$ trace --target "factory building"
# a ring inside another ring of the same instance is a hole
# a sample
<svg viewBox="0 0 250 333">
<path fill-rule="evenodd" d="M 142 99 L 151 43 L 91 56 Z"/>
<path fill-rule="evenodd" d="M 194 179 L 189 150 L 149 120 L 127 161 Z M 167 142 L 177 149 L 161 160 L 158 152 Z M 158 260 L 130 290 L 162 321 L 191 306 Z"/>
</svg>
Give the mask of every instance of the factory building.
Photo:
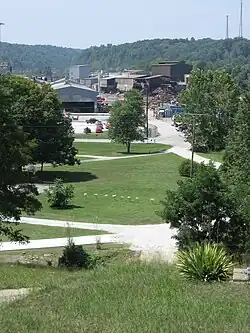
<svg viewBox="0 0 250 333">
<path fill-rule="evenodd" d="M 178 81 L 184 82 L 186 73 L 187 74 L 191 74 L 190 73 L 192 70 L 192 65 L 187 64 L 183 61 L 169 61 L 165 62 L 160 62 L 157 64 L 153 64 L 152 69 L 152 75 L 161 75 L 169 77 L 173 81 L 180 82 Z"/>
<path fill-rule="evenodd" d="M 97 112 L 97 100 L 98 92 L 81 84 L 64 79 L 51 83 L 51 87 L 57 91 L 59 97 L 62 102 L 61 108 L 67 112 L 67 113 L 76 114 L 92 113 Z"/>
</svg>

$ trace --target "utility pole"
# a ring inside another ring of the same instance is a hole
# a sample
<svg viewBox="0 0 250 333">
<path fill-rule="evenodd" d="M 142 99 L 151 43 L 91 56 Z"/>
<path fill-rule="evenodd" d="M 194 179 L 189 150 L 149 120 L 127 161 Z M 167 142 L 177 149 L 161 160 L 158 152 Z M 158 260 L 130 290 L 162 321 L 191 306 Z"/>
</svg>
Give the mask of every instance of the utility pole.
<svg viewBox="0 0 250 333">
<path fill-rule="evenodd" d="M 192 141 L 191 146 L 192 144 L 191 150 L 192 154 L 191 155 L 191 161 L 190 174 L 190 178 L 194 177 L 193 176 L 194 162 L 194 154 L 195 138 L 195 128 L 196 122 L 195 124 L 196 116 L 210 116 L 208 115 L 203 113 L 199 114 L 193 113 L 186 114 L 192 117 Z"/>
<path fill-rule="evenodd" d="M 239 33 L 239 38 L 243 38 L 243 0 L 241 0 L 240 9 L 240 18 Z"/>
<path fill-rule="evenodd" d="M 226 15 L 226 40 L 230 39 L 229 38 L 229 15 Z"/>
<path fill-rule="evenodd" d="M 195 136 L 195 117 L 196 116 L 192 115 L 192 148 L 191 163 L 190 174 L 190 178 L 194 177 L 193 176 L 194 160 L 194 152 Z"/>
<path fill-rule="evenodd" d="M 6 25 L 2 22 L 0 22 L 0 59 L 1 61 L 2 53 L 2 26 Z"/>
<path fill-rule="evenodd" d="M 149 83 L 150 82 L 146 81 L 146 129 L 147 141 L 149 137 Z"/>
</svg>

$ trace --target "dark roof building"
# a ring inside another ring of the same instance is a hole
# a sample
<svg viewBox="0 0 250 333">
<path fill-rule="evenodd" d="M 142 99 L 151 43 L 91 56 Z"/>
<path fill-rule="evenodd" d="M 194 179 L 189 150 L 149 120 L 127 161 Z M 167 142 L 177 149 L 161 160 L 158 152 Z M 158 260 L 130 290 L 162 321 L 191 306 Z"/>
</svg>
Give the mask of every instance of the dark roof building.
<svg viewBox="0 0 250 333">
<path fill-rule="evenodd" d="M 170 79 L 177 82 L 179 81 L 184 82 L 185 78 L 185 75 L 190 73 L 192 70 L 192 65 L 187 64 L 183 61 L 168 61 L 164 62 L 159 62 L 158 64 L 154 64 L 152 67 L 152 75 L 161 75 L 166 76 L 172 78 Z"/>
</svg>

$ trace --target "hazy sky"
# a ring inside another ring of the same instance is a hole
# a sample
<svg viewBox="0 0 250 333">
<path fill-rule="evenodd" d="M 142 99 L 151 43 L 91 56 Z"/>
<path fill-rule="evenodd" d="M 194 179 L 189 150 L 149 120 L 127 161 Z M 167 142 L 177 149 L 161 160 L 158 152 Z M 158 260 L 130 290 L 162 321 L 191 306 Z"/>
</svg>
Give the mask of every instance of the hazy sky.
<svg viewBox="0 0 250 333">
<path fill-rule="evenodd" d="M 0 21 L 6 24 L 2 29 L 2 41 L 30 44 L 49 44 L 82 48 L 90 46 L 110 43 L 115 44 L 151 38 L 188 38 L 192 37 L 199 38 L 207 37 L 216 38 L 224 38 L 226 33 L 225 15 L 230 14 L 230 37 L 239 35 L 239 18 L 240 0 L 118 0 L 0 0 Z M 250 37 L 250 26 L 248 22 L 250 18 L 250 1 L 244 2 L 244 23 L 243 32 L 245 37 Z"/>
</svg>

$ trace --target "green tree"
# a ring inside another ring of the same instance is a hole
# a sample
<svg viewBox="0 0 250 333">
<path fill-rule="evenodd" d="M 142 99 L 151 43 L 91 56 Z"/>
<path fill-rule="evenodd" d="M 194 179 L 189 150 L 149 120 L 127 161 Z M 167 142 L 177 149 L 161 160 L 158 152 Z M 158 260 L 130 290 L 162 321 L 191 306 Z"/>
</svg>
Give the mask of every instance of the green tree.
<svg viewBox="0 0 250 333">
<path fill-rule="evenodd" d="M 20 125 L 27 134 L 29 139 L 36 141 L 36 146 L 33 152 L 32 163 L 41 163 L 41 171 L 45 162 L 60 165 L 65 164 L 73 165 L 79 162 L 76 157 L 77 151 L 73 146 L 74 138 L 74 131 L 71 123 L 71 119 L 65 118 L 60 108 L 60 102 L 55 91 L 49 85 L 45 84 L 40 87 L 31 81 L 21 77 L 9 76 L 1 80 L 1 84 L 7 89 L 11 90 L 10 98 L 12 106 L 13 114 Z"/>
<path fill-rule="evenodd" d="M 21 230 L 14 227 L 18 222 L 22 213 L 32 214 L 41 208 L 41 204 L 36 197 L 38 194 L 36 186 L 25 183 L 26 179 L 23 171 L 23 167 L 30 163 L 34 147 L 34 143 L 28 139 L 27 135 L 23 131 L 16 121 L 16 115 L 13 111 L 12 104 L 12 91 L 5 86 L 1 84 L 6 79 L 3 77 L 0 78 L 0 162 L 0 241 L 2 236 L 7 236 L 10 240 L 23 242 L 29 239 L 23 235 Z M 16 223 L 11 222 L 13 219 Z"/>
<path fill-rule="evenodd" d="M 178 182 L 178 188 L 176 191 L 168 190 L 164 201 L 162 201 L 163 209 L 159 214 L 165 222 L 170 224 L 170 227 L 177 230 L 176 239 L 180 249 L 185 248 L 196 242 L 200 243 L 207 242 L 223 243 L 229 251 L 233 253 L 243 253 L 248 245 L 249 227 L 244 218 L 238 211 L 235 201 L 231 198 L 227 187 L 222 181 L 218 172 L 213 165 L 200 165 L 194 177 L 186 180 Z"/>
<path fill-rule="evenodd" d="M 144 137 L 144 133 L 145 119 L 143 107 L 143 99 L 138 91 L 131 91 L 126 93 L 124 103 L 118 102 L 114 103 L 109 121 L 110 123 L 109 136 L 114 142 L 125 144 L 127 148 L 127 153 L 130 153 L 131 143 L 134 141 L 143 141 Z"/>
<path fill-rule="evenodd" d="M 244 213 L 246 214 L 250 222 L 250 171 L 249 167 L 250 163 L 250 91 L 247 91 L 242 97 L 240 103 L 239 110 L 235 118 L 234 125 L 229 134 L 228 142 L 226 148 L 222 170 L 224 178 L 228 184 L 235 199 L 238 203 L 238 207 Z"/>
<path fill-rule="evenodd" d="M 225 145 L 228 132 L 232 125 L 232 120 L 238 109 L 239 97 L 239 89 L 229 74 L 224 70 L 204 70 L 198 69 L 193 71 L 190 77 L 188 89 L 181 94 L 180 100 L 185 106 L 185 112 L 181 118 L 185 129 L 185 136 L 192 143 L 193 130 L 193 126 L 195 126 L 195 134 L 194 147 L 196 151 L 217 151 L 225 148 Z"/>
</svg>

